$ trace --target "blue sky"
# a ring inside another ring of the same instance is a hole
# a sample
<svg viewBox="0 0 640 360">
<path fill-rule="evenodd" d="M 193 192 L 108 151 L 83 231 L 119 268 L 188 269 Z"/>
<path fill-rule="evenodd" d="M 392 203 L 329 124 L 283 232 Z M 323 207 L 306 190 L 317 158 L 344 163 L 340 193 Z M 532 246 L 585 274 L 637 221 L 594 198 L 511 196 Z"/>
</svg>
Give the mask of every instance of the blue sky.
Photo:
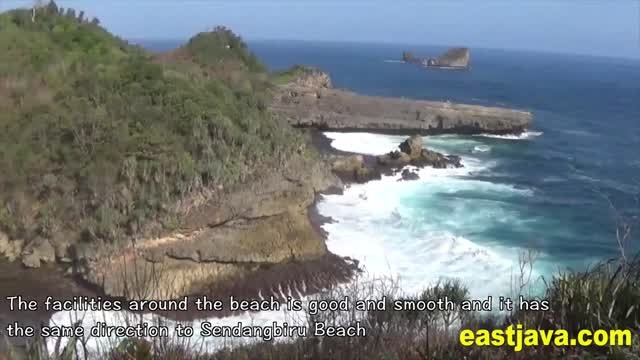
<svg viewBox="0 0 640 360">
<path fill-rule="evenodd" d="M 59 5 L 83 10 L 91 16 L 97 16 L 108 29 L 123 37 L 133 39 L 185 39 L 194 34 L 220 24 L 228 26 L 247 39 L 280 39 L 342 41 L 385 42 L 511 49 L 535 50 L 582 54 L 640 58 L 640 0 L 400 0 L 390 1 L 368 0 L 208 0 L 154 0 L 58 0 Z M 0 0 L 0 9 L 31 5 L 32 1 Z"/>
</svg>

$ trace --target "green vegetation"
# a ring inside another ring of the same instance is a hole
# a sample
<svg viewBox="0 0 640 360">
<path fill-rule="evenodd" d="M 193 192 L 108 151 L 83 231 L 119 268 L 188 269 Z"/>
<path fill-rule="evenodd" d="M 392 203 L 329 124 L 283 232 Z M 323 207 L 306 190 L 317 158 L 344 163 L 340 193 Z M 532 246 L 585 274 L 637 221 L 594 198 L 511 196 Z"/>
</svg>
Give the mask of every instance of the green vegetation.
<svg viewBox="0 0 640 360">
<path fill-rule="evenodd" d="M 319 70 L 307 66 L 301 65 L 296 65 L 286 70 L 279 71 L 272 74 L 272 81 L 276 84 L 280 85 L 284 85 L 292 82 L 297 79 L 304 77 L 304 76 L 313 74 Z"/>
<path fill-rule="evenodd" d="M 263 73 L 267 71 L 266 67 L 258 60 L 256 56 L 248 51 L 246 44 L 229 30 L 223 27 L 217 27 L 212 33 L 201 33 L 190 39 L 186 47 L 193 55 L 195 61 L 201 64 L 205 64 L 211 66 L 218 66 L 221 64 L 238 67 L 254 73 Z"/>
<path fill-rule="evenodd" d="M 323 313 L 321 318 L 308 317 L 310 321 L 324 321 L 329 325 L 351 326 L 358 320 L 367 328 L 367 336 L 363 338 L 312 336 L 285 344 L 262 343 L 226 350 L 209 356 L 193 354 L 191 359 L 211 359 L 220 360 L 243 359 L 249 360 L 268 359 L 310 359 L 314 360 L 329 359 L 439 360 L 480 359 L 486 360 L 537 359 L 638 359 L 640 355 L 640 257 L 636 256 L 631 262 L 608 262 L 591 270 L 557 275 L 549 283 L 545 294 L 536 300 L 547 300 L 550 307 L 548 311 L 514 311 L 504 317 L 492 317 L 480 312 L 440 311 L 369 311 L 362 318 L 349 314 L 340 317 L 336 312 Z M 546 346 L 524 347 L 519 353 L 507 345 L 494 347 L 462 346 L 459 341 L 459 329 L 503 329 L 521 324 L 527 329 L 556 330 L 563 329 L 568 331 L 570 337 L 575 338 L 580 330 L 619 329 L 629 329 L 632 334 L 631 346 L 616 346 L 590 347 Z M 457 303 L 469 297 L 465 286 L 457 281 L 444 281 L 410 298 L 429 300 L 446 297 Z M 348 295 L 352 298 L 365 298 L 373 293 L 379 298 L 384 294 L 389 302 L 393 299 L 408 298 L 397 293 L 397 287 L 390 281 L 381 281 L 373 285 L 373 291 L 364 286 L 355 286 L 355 292 L 325 295 L 321 297 L 333 299 Z M 173 358 L 167 354 L 166 359 Z"/>
<path fill-rule="evenodd" d="M 96 20 L 88 21 L 81 12 L 60 9 L 53 2 L 37 10 L 33 20 L 31 8 L 0 13 L 0 170 L 0 229 L 14 239 L 51 238 L 58 236 L 89 241 L 115 241 L 138 231 L 150 221 L 162 222 L 164 218 L 175 219 L 170 206 L 174 201 L 207 188 L 214 189 L 243 182 L 262 169 L 283 161 L 299 146 L 301 138 L 266 110 L 270 86 L 265 68 L 247 48 L 241 39 L 225 28 L 199 34 L 175 52 L 155 56 L 108 33 Z"/>
<path fill-rule="evenodd" d="M 288 320 L 290 325 L 306 325 L 313 330 L 315 322 L 322 322 L 330 326 L 351 326 L 358 322 L 366 329 L 366 337 L 343 337 L 315 336 L 311 330 L 307 337 L 285 342 L 259 342 L 242 346 L 231 346 L 214 353 L 206 353 L 200 340 L 189 338 L 157 338 L 150 342 L 142 339 L 128 339 L 105 350 L 96 357 L 115 360 L 134 359 L 228 360 L 239 359 L 251 360 L 274 359 L 292 360 L 305 359 L 313 360 L 334 359 L 436 360 L 481 359 L 485 360 L 590 359 L 638 359 L 640 354 L 640 312 L 638 305 L 640 298 L 640 257 L 635 257 L 632 261 L 624 263 L 607 263 L 588 271 L 577 273 L 560 274 L 551 279 L 547 291 L 539 300 L 549 301 L 549 311 L 514 311 L 501 317 L 491 317 L 486 313 L 452 310 L 419 311 L 415 310 L 395 311 L 328 311 L 294 317 Z M 524 346 L 520 352 L 505 344 L 495 347 L 461 346 L 459 339 L 460 329 L 504 329 L 522 324 L 525 329 L 566 330 L 571 338 L 577 338 L 579 330 L 630 330 L 632 335 L 630 346 L 593 346 L 587 347 L 555 345 L 552 340 L 551 346 Z M 317 295 L 318 300 L 342 299 L 345 295 L 353 299 L 378 298 L 386 297 L 388 310 L 393 299 L 414 300 L 432 300 L 446 297 L 456 304 L 470 297 L 464 283 L 454 280 L 444 281 L 426 289 L 419 295 L 407 296 L 400 293 L 395 282 L 387 278 L 364 282 L 355 282 L 344 288 L 340 288 Z M 35 360 L 60 358 L 34 356 L 45 351 L 35 351 L 45 345 L 41 340 L 28 347 L 29 355 L 23 359 Z M 74 339 L 80 344 L 83 339 Z"/>
</svg>

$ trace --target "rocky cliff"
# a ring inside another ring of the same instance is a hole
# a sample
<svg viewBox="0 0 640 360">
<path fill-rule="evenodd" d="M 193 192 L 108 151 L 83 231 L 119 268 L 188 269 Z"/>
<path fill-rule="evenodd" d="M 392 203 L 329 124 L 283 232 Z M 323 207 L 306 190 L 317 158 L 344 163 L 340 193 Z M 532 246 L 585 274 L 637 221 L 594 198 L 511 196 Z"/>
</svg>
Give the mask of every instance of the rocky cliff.
<svg viewBox="0 0 640 360">
<path fill-rule="evenodd" d="M 5 233 L 0 232 L 0 254 L 12 261 L 18 260 L 28 267 L 41 267 L 41 262 L 60 263 L 68 272 L 95 286 L 107 295 L 132 299 L 170 299 L 192 294 L 216 292 L 221 296 L 232 294 L 249 297 L 273 295 L 284 298 L 287 287 L 293 293 L 308 294 L 350 278 L 358 269 L 357 264 L 331 254 L 327 250 L 322 232 L 310 220 L 310 208 L 319 192 L 331 188 L 342 188 L 342 182 L 331 172 L 329 163 L 295 154 L 282 166 L 261 170 L 261 175 L 233 188 L 201 193 L 176 204 L 174 210 L 180 217 L 180 227 L 175 231 L 165 231 L 161 236 L 135 238 L 126 246 L 101 242 L 74 242 L 64 251 L 55 249 L 55 243 L 42 239 L 37 246 L 18 239 L 10 240 Z M 297 269 L 295 273 L 290 273 L 290 267 Z"/>
<path fill-rule="evenodd" d="M 0 52 L 0 74 L 32 74 L 25 78 L 0 78 L 0 140 L 4 146 L 0 162 L 0 255 L 33 268 L 52 263 L 100 288 L 108 295 L 130 298 L 172 298 L 200 292 L 212 287 L 225 294 L 224 287 L 246 285 L 264 294 L 286 288 L 304 292 L 331 285 L 357 271 L 352 262 L 329 255 L 320 232 L 309 219 L 309 209 L 319 191 L 342 183 L 291 126 L 342 129 L 412 130 L 438 132 L 516 132 L 526 126 L 495 110 L 437 103 L 368 97 L 333 89 L 328 74 L 300 67 L 284 76 L 287 81 L 278 86 L 242 40 L 225 27 L 198 34 L 178 49 L 163 55 L 150 55 L 112 35 L 97 24 L 89 24 L 52 6 L 39 13 L 36 22 L 25 9 L 0 14 L 0 23 L 10 26 L 0 37 L 17 45 Z M 424 151 L 393 154 L 379 161 L 386 166 L 400 167 L 413 162 L 447 165 L 450 159 Z M 61 72 L 49 72 L 49 67 L 73 63 L 78 65 Z M 360 180 L 376 174 L 359 169 Z M 269 100 L 280 117 L 267 110 Z M 29 46 L 34 40 L 45 47 Z M 292 266 L 298 271 L 285 273 Z"/>
<path fill-rule="evenodd" d="M 423 134 L 458 133 L 470 134 L 481 133 L 506 134 L 523 132 L 532 122 L 532 114 L 528 112 L 504 108 L 459 104 L 445 102 L 366 96 L 347 91 L 335 89 L 330 87 L 326 74 L 314 72 L 306 77 L 318 77 L 317 81 L 308 78 L 301 83 L 308 84 L 324 84 L 320 86 L 307 86 L 297 82 L 288 83 L 280 87 L 272 106 L 273 110 L 283 115 L 293 126 L 316 128 L 324 130 L 353 131 L 374 131 L 394 133 L 410 133 L 415 132 Z"/>
<path fill-rule="evenodd" d="M 76 270 L 88 281 L 100 286 L 108 295 L 135 298 L 169 299 L 188 294 L 205 292 L 208 287 L 230 280 L 240 282 L 265 267 L 291 262 L 313 261 L 328 255 L 323 237 L 313 227 L 308 218 L 308 208 L 313 204 L 316 193 L 330 186 L 341 186 L 339 182 L 323 162 L 310 163 L 300 158 L 293 158 L 285 169 L 274 169 L 261 177 L 218 196 L 194 202 L 195 207 L 185 206 L 183 224 L 180 230 L 158 238 L 138 239 L 128 247 L 109 248 L 100 246 L 88 246 L 77 250 L 83 265 Z M 278 288 L 278 283 L 262 285 Z M 324 274 L 327 280 L 332 274 Z M 321 288 L 330 284 L 318 284 Z M 310 282 L 304 278 L 298 280 Z"/>
<path fill-rule="evenodd" d="M 308 209 L 321 189 L 340 183 L 295 129 L 266 109 L 272 85 L 265 67 L 232 30 L 222 27 L 195 35 L 179 48 L 164 54 L 151 54 L 116 37 L 96 23 L 89 23 L 69 9 L 64 13 L 53 3 L 36 13 L 22 8 L 0 13 L 0 44 L 15 44 L 0 50 L 0 172 L 0 256 L 32 268 L 55 265 L 92 283 L 109 295 L 133 298 L 171 298 L 196 292 L 234 280 L 237 285 L 264 273 L 296 264 L 316 264 L 320 271 L 297 272 L 289 281 L 304 281 L 306 288 L 329 285 L 351 267 L 327 253 L 322 236 L 308 219 Z M 330 86 L 320 73 L 296 83 L 302 87 Z M 276 275 L 265 286 L 278 290 L 281 282 Z"/>
</svg>

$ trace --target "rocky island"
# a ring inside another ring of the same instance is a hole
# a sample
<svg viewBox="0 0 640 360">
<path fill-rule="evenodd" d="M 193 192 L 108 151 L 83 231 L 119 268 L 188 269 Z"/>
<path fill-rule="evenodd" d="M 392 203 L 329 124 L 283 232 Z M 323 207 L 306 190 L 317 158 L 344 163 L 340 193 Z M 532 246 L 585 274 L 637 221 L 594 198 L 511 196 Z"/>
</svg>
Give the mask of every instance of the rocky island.
<svg viewBox="0 0 640 360">
<path fill-rule="evenodd" d="M 422 58 L 418 58 L 409 52 L 404 52 L 403 55 L 402 60 L 406 63 L 416 64 L 424 67 L 459 70 L 467 70 L 470 66 L 470 49 L 463 47 L 459 47 L 457 48 L 452 48 L 448 50 L 443 54 L 437 57 Z"/>
<path fill-rule="evenodd" d="M 52 2 L 38 11 L 16 10 L 0 14 L 0 40 L 15 44 L 0 56 L 0 141 L 4 147 L 0 157 L 0 168 L 5 175 L 0 180 L 0 256 L 30 268 L 53 265 L 110 297 L 167 299 L 195 293 L 232 294 L 248 297 L 312 293 L 350 278 L 358 269 L 357 262 L 328 253 L 322 233 L 310 218 L 316 196 L 323 191 L 342 188 L 345 182 L 370 180 L 388 172 L 401 172 L 405 165 L 446 167 L 461 166 L 459 160 L 423 148 L 420 136 L 410 138 L 395 151 L 372 158 L 344 155 L 323 156 L 313 147 L 303 129 L 346 131 L 375 131 L 414 134 L 462 133 L 519 133 L 529 126 L 532 116 L 524 111 L 438 102 L 364 96 L 333 88 L 328 74 L 301 66 L 284 73 L 270 74 L 239 37 L 222 27 L 196 35 L 180 48 L 161 54 L 151 54 L 110 34 L 95 21 L 88 21 L 71 10 L 63 11 Z M 416 178 L 411 172 L 404 172 L 403 179 Z"/>
</svg>

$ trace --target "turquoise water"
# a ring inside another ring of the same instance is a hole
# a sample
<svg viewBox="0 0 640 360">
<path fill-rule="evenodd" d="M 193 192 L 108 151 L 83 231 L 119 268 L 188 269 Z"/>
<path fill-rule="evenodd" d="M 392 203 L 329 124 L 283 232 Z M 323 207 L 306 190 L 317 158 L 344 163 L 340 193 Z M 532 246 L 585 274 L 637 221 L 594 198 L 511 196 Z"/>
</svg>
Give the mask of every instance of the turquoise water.
<svg viewBox="0 0 640 360">
<path fill-rule="evenodd" d="M 512 272 L 517 271 L 518 256 L 526 249 L 532 249 L 538 254 L 534 274 L 541 277 L 569 268 L 582 268 L 617 255 L 615 236 L 615 218 L 606 196 L 629 219 L 637 218 L 638 210 L 634 199 L 640 192 L 640 62 L 617 59 L 472 49 L 472 70 L 467 72 L 426 70 L 396 62 L 405 46 L 364 44 L 358 45 L 288 42 L 261 42 L 250 45 L 274 70 L 299 63 L 315 65 L 330 73 L 336 87 L 351 89 L 365 94 L 455 101 L 520 108 L 534 112 L 534 123 L 528 134 L 520 137 L 442 136 L 424 138 L 427 146 L 446 153 L 461 155 L 467 164 L 466 173 L 430 170 L 416 183 L 396 182 L 390 179 L 349 189 L 344 196 L 328 196 L 320 206 L 321 212 L 339 221 L 328 226 L 330 248 L 334 251 L 359 258 L 375 272 L 395 274 L 406 280 L 407 288 L 418 289 L 430 281 L 444 277 L 457 277 L 468 283 L 477 296 L 508 291 L 513 284 Z M 401 141 L 403 137 L 366 134 L 329 134 L 338 148 L 375 154 L 387 151 Z M 443 49 L 424 47 L 410 47 L 415 53 L 434 54 Z"/>
<path fill-rule="evenodd" d="M 418 182 L 398 182 L 389 178 L 348 189 L 344 195 L 327 196 L 319 205 L 320 212 L 337 220 L 325 227 L 329 233 L 328 246 L 333 252 L 358 258 L 373 273 L 400 276 L 408 290 L 416 290 L 442 277 L 456 277 L 465 281 L 477 296 L 508 292 L 512 286 L 520 254 L 527 249 L 537 252 L 534 276 L 545 276 L 569 268 L 582 268 L 618 255 L 615 237 L 616 220 L 607 199 L 628 219 L 638 218 L 638 207 L 634 199 L 640 192 L 640 62 L 632 60 L 480 49 L 472 49 L 472 70 L 464 72 L 427 70 L 397 62 L 403 50 L 409 50 L 419 55 L 437 54 L 445 50 L 437 47 L 364 44 L 344 44 L 264 41 L 249 43 L 250 47 L 274 70 L 297 64 L 315 65 L 330 73 L 334 86 L 353 90 L 364 94 L 455 101 L 485 105 L 505 106 L 533 111 L 535 119 L 531 131 L 522 137 L 442 136 L 425 138 L 426 145 L 439 151 L 462 156 L 466 167 L 462 170 L 424 170 Z M 328 134 L 336 148 L 373 154 L 391 151 L 404 137 L 367 134 Z M 169 43 L 150 44 L 158 50 L 176 45 Z"/>
</svg>

